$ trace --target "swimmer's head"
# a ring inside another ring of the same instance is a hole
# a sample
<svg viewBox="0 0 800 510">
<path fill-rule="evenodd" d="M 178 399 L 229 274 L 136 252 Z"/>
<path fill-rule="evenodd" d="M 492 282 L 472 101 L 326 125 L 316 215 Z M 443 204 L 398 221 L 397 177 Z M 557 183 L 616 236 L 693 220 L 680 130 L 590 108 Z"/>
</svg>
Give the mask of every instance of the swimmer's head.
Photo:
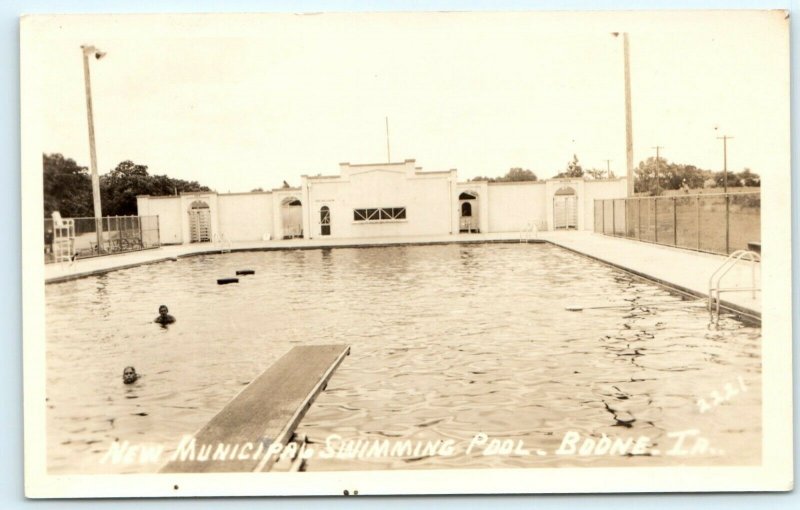
<svg viewBox="0 0 800 510">
<path fill-rule="evenodd" d="M 139 377 L 139 376 L 136 372 L 134 367 L 130 366 L 124 368 L 123 375 L 123 380 L 124 384 L 131 384 L 135 382 Z"/>
<path fill-rule="evenodd" d="M 168 313 L 168 309 L 166 305 L 161 305 L 158 310 L 160 315 L 167 315 Z"/>
</svg>

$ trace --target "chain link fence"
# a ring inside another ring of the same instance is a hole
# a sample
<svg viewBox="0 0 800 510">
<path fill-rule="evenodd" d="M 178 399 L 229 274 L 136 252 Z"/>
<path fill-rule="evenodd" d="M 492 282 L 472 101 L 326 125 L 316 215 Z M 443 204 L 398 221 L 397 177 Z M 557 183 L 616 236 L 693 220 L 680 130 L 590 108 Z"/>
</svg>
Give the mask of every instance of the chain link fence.
<svg viewBox="0 0 800 510">
<path fill-rule="evenodd" d="M 46 263 L 56 262 L 57 255 L 67 254 L 71 260 L 156 248 L 160 246 L 159 227 L 158 216 L 116 216 L 97 218 L 76 218 L 64 219 L 59 222 L 49 219 L 44 219 L 44 250 Z"/>
<path fill-rule="evenodd" d="M 681 195 L 660 197 L 647 197 L 624 199 L 599 199 L 594 201 L 594 232 L 700 251 L 727 255 L 738 249 L 749 249 L 752 243 L 760 243 L 760 193 L 741 193 Z"/>
</svg>

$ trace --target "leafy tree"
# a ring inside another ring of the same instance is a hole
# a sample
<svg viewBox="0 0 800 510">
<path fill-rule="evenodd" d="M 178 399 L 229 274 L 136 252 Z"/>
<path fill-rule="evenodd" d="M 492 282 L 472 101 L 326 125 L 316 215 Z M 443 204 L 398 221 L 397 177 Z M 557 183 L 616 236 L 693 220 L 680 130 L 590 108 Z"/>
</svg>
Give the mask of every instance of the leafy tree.
<svg viewBox="0 0 800 510">
<path fill-rule="evenodd" d="M 573 154 L 573 158 L 567 165 L 567 169 L 563 172 L 560 173 L 555 176 L 557 178 L 578 178 L 583 177 L 584 171 L 581 166 L 578 159 L 577 155 Z"/>
<path fill-rule="evenodd" d="M 537 181 L 538 179 L 535 173 L 528 169 L 523 169 L 519 167 L 515 167 L 510 169 L 505 176 L 500 179 L 501 181 L 506 182 L 516 182 Z"/>
<path fill-rule="evenodd" d="M 589 169 L 585 170 L 585 174 L 589 176 L 593 179 L 597 180 L 606 178 L 607 171 L 602 169 L 592 168 L 593 169 Z"/>
<path fill-rule="evenodd" d="M 513 167 L 504 176 L 495 178 L 479 176 L 470 180 L 475 181 L 502 182 L 526 182 L 537 181 L 538 179 L 535 173 L 528 169 L 524 169 L 520 167 Z"/>
<path fill-rule="evenodd" d="M 171 178 L 165 175 L 149 175 L 147 166 L 127 160 L 120 163 L 110 173 L 100 176 L 100 185 L 102 212 L 103 216 L 128 215 L 137 215 L 136 195 L 150 195 L 155 196 L 174 195 L 181 192 L 210 191 L 208 187 L 202 186 L 197 182 Z M 43 154 L 44 215 L 49 218 L 53 211 L 59 211 L 63 217 L 94 217 L 91 179 L 87 168 L 77 165 L 74 160 L 65 158 L 60 154 Z"/>
<path fill-rule="evenodd" d="M 181 192 L 210 191 L 208 187 L 202 186 L 197 182 L 171 178 L 165 175 L 148 175 L 148 166 L 136 164 L 129 160 L 122 162 L 108 174 L 101 177 L 101 196 L 104 215 L 137 215 L 137 195 L 165 196 L 170 195 L 176 195 Z"/>
<path fill-rule="evenodd" d="M 673 190 L 682 189 L 686 190 L 707 187 L 724 187 L 724 172 L 714 172 L 710 170 L 704 170 L 690 164 L 669 163 L 665 158 L 659 158 L 658 173 L 658 190 Z M 655 158 L 651 157 L 639 163 L 638 167 L 635 171 L 635 192 L 648 192 L 654 195 L 656 188 L 655 177 L 656 163 Z M 738 173 L 728 172 L 728 187 L 749 186 L 760 186 L 760 177 L 747 168 Z"/>
<path fill-rule="evenodd" d="M 671 173 L 675 170 L 670 170 L 666 159 L 662 158 L 658 158 L 658 166 L 655 157 L 649 157 L 648 159 L 639 163 L 638 167 L 634 170 L 635 176 L 634 186 L 635 192 L 648 192 L 652 195 L 656 195 L 658 190 L 659 192 L 666 189 L 670 189 L 668 183 L 675 178 Z M 656 171 L 658 171 L 658 186 L 656 183 Z"/>
<path fill-rule="evenodd" d="M 749 168 L 745 168 L 742 172 L 737 173 L 736 176 L 741 186 L 752 187 L 760 187 L 760 175 L 753 173 Z"/>
<path fill-rule="evenodd" d="M 91 179 L 86 167 L 79 166 L 74 160 L 65 157 L 61 154 L 56 153 L 52 154 L 43 154 L 43 178 L 44 212 L 45 217 L 50 218 L 53 211 L 59 211 L 63 217 L 82 217 L 93 216 L 93 211 Z"/>
</svg>

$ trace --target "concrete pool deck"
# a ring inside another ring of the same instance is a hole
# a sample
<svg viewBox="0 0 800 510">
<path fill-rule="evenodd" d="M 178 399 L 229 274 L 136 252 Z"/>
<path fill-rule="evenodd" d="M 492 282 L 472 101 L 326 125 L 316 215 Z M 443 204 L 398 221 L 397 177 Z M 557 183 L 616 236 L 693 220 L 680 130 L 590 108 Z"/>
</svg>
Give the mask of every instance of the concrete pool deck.
<svg viewBox="0 0 800 510">
<path fill-rule="evenodd" d="M 591 232 L 561 231 L 557 232 L 541 232 L 538 238 L 546 241 L 672 288 L 699 297 L 708 298 L 709 277 L 727 260 L 725 256 L 706 253 L 599 234 Z M 753 318 L 761 319 L 761 292 L 742 291 L 723 292 L 721 301 L 727 308 L 745 313 Z M 728 288 L 746 289 L 752 285 L 751 269 L 749 263 L 742 263 L 733 267 L 723 280 L 723 287 Z M 760 286 L 760 267 L 756 271 L 756 286 Z"/>
<path fill-rule="evenodd" d="M 699 297 L 707 297 L 709 278 L 727 257 L 604 235 L 586 231 L 546 231 L 533 235 L 529 242 L 548 242 L 661 284 L 681 292 Z M 458 244 L 498 242 L 520 242 L 520 232 L 433 236 L 351 239 L 306 239 L 236 242 L 226 244 L 210 243 L 183 245 L 171 245 L 142 251 L 77 260 L 71 263 L 53 263 L 45 265 L 45 283 L 54 283 L 136 266 L 204 254 L 219 253 L 223 250 L 242 251 L 388 246 L 395 245 Z M 737 291 L 722 294 L 722 303 L 731 309 L 744 313 L 752 318 L 761 318 L 761 294 L 757 291 L 754 298 L 750 292 Z M 750 265 L 745 263 L 734 267 L 723 281 L 726 288 L 747 288 L 750 284 Z M 755 274 L 760 278 L 760 271 Z"/>
</svg>

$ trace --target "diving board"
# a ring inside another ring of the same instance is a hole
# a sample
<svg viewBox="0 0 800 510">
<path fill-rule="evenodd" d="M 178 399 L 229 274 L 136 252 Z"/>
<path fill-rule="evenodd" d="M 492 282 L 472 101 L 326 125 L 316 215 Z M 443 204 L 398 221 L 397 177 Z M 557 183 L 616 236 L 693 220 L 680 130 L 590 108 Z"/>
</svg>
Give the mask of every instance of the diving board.
<svg viewBox="0 0 800 510">
<path fill-rule="evenodd" d="M 279 443 L 285 446 L 291 439 L 295 429 L 318 394 L 323 390 L 332 374 L 350 350 L 349 345 L 311 345 L 294 347 L 248 385 L 194 436 L 193 448 L 179 448 L 162 469 L 162 473 L 243 472 L 268 471 L 278 456 L 265 454 L 270 444 Z"/>
</svg>

